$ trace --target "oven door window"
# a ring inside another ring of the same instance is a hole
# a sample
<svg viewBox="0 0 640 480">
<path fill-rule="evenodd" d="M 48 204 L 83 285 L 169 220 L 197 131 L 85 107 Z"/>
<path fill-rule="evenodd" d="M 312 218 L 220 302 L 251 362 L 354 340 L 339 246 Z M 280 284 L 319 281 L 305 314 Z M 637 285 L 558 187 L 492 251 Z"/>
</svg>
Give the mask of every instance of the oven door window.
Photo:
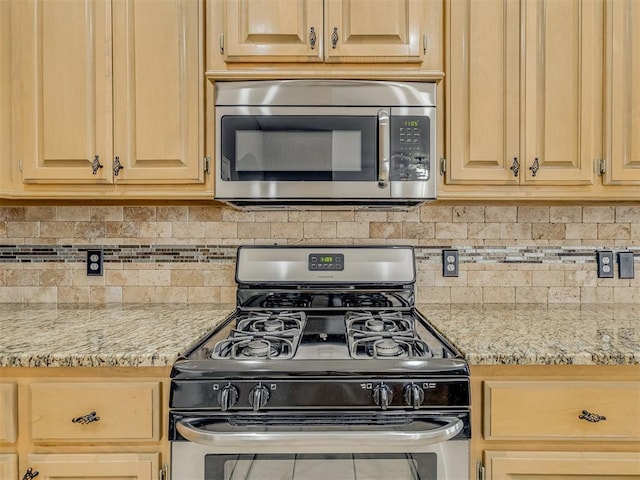
<svg viewBox="0 0 640 480">
<path fill-rule="evenodd" d="M 377 180 L 377 116 L 344 116 L 256 115 L 242 116 L 228 115 L 222 117 L 221 130 L 222 167 L 221 172 L 222 180 L 229 181 L 259 180 L 264 181 L 358 181 L 369 182 Z"/>
<path fill-rule="evenodd" d="M 437 455 L 433 453 L 393 454 L 377 454 L 313 454 L 281 455 L 277 454 L 235 455 L 207 455 L 205 459 L 205 480 L 330 480 L 437 480 Z"/>
</svg>

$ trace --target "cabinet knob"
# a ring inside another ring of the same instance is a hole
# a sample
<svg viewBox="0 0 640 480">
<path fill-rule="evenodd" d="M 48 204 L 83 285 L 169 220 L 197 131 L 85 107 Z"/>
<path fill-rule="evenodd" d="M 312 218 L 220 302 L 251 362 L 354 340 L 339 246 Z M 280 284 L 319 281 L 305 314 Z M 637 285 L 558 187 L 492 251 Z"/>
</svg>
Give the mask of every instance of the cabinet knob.
<svg viewBox="0 0 640 480">
<path fill-rule="evenodd" d="M 578 418 L 589 422 L 595 423 L 606 420 L 606 417 L 595 413 L 592 413 L 587 410 L 583 410 L 581 414 Z"/>
<path fill-rule="evenodd" d="M 76 417 L 72 419 L 72 423 L 88 424 L 94 422 L 100 421 L 100 417 L 96 415 L 98 414 L 94 411 L 82 416 Z"/>
<path fill-rule="evenodd" d="M 114 161 L 113 168 L 113 172 L 116 177 L 119 175 L 120 170 L 124 169 L 124 168 L 120 162 L 119 157 L 120 156 L 116 156 Z"/>
<path fill-rule="evenodd" d="M 39 474 L 39 472 L 38 471 L 34 471 L 31 467 L 29 467 L 23 477 L 22 480 L 31 480 L 38 476 Z"/>
<path fill-rule="evenodd" d="M 99 156 L 95 154 L 94 159 L 92 162 L 92 171 L 93 175 L 96 175 L 98 170 L 103 167 L 99 160 Z"/>
<path fill-rule="evenodd" d="M 332 48 L 334 49 L 336 48 L 338 40 L 339 40 L 338 32 L 338 28 L 334 26 L 333 31 L 331 36 Z"/>
<path fill-rule="evenodd" d="M 309 36 L 310 48 L 313 50 L 315 47 L 317 39 L 317 34 L 316 36 L 315 28 L 312 26 L 310 29 Z"/>
<path fill-rule="evenodd" d="M 533 164 L 528 168 L 531 170 L 533 178 L 534 177 L 535 177 L 540 167 L 539 161 L 538 157 L 535 157 Z"/>
</svg>

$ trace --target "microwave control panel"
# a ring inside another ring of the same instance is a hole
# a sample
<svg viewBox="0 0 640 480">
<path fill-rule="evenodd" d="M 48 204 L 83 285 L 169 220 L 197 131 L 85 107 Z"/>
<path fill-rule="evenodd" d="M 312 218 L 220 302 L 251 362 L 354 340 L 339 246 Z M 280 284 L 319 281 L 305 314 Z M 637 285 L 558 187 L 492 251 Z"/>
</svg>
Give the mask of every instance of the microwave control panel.
<svg viewBox="0 0 640 480">
<path fill-rule="evenodd" d="M 390 179 L 403 181 L 428 180 L 430 176 L 430 167 L 431 161 L 429 153 L 430 149 L 430 118 L 425 116 L 406 116 L 391 116 L 390 120 L 391 138 L 391 158 Z"/>
</svg>

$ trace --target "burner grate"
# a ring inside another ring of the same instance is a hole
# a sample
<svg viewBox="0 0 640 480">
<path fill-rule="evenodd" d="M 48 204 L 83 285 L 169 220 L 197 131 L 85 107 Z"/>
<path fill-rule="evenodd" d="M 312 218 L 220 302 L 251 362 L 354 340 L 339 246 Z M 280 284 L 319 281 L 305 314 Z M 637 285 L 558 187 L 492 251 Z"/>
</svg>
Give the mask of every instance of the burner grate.
<svg viewBox="0 0 640 480">
<path fill-rule="evenodd" d="M 270 312 L 251 312 L 246 317 L 237 319 L 236 328 L 232 329 L 229 336 L 215 344 L 210 358 L 232 359 L 270 358 L 292 358 L 298 346 L 306 318 L 306 313 L 299 311 Z"/>
<path fill-rule="evenodd" d="M 412 319 L 406 317 L 399 311 L 372 312 L 368 311 L 358 311 L 354 312 L 347 312 L 346 323 L 349 351 L 352 358 L 379 358 L 402 357 L 433 357 L 432 353 L 426 343 L 417 337 Z"/>
<path fill-rule="evenodd" d="M 344 307 L 359 308 L 389 308 L 393 306 L 392 302 L 388 297 L 381 293 L 351 293 L 343 295 L 342 299 Z"/>
</svg>

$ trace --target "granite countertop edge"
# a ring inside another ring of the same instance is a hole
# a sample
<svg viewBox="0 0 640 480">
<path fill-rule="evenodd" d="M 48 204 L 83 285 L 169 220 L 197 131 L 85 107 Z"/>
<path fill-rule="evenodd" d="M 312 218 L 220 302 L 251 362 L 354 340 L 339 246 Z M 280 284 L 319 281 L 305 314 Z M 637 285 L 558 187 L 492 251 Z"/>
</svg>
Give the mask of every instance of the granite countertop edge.
<svg viewBox="0 0 640 480">
<path fill-rule="evenodd" d="M 232 313 L 234 304 L 192 305 L 56 305 L 0 304 L 0 367 L 168 367 L 195 342 Z M 640 309 L 631 305 L 487 305 L 419 304 L 418 308 L 439 332 L 457 348 L 471 365 L 640 365 Z"/>
</svg>

